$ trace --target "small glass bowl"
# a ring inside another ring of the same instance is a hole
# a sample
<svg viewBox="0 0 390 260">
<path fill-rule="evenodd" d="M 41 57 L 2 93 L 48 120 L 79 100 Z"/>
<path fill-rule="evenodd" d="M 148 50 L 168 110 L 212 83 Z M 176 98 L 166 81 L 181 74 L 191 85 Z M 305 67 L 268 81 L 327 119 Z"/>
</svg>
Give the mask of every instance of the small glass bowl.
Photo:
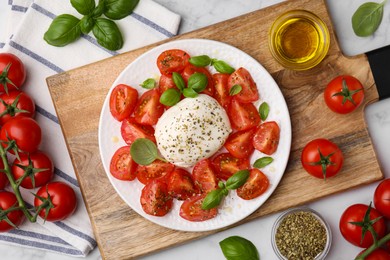
<svg viewBox="0 0 390 260">
<path fill-rule="evenodd" d="M 329 251 L 331 247 L 332 237 L 332 235 L 330 227 L 328 224 L 320 214 L 314 210 L 307 207 L 299 207 L 297 208 L 290 209 L 284 212 L 278 217 L 273 226 L 272 231 L 271 243 L 275 253 L 278 257 L 281 260 L 287 260 L 289 259 L 284 256 L 283 256 L 276 244 L 276 233 L 279 226 L 284 219 L 284 218 L 293 213 L 300 212 L 308 212 L 312 214 L 313 216 L 317 218 L 324 227 L 326 231 L 327 237 L 327 241 L 323 251 L 314 258 L 314 260 L 324 260 Z"/>
<path fill-rule="evenodd" d="M 279 16 L 272 25 L 269 32 L 269 48 L 272 55 L 284 68 L 295 70 L 306 70 L 312 68 L 320 63 L 324 59 L 328 52 L 330 44 L 330 35 L 326 24 L 316 15 L 311 12 L 304 10 L 291 10 Z"/>
</svg>

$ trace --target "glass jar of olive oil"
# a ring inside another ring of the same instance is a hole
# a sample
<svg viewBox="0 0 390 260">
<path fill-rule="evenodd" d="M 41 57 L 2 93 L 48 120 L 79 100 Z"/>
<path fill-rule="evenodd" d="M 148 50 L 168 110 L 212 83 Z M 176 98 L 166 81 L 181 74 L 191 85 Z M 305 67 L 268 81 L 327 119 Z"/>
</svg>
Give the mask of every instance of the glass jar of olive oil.
<svg viewBox="0 0 390 260">
<path fill-rule="evenodd" d="M 293 10 L 283 14 L 276 19 L 271 28 L 269 34 L 269 45 L 271 53 L 276 60 L 283 66 L 286 68 L 296 70 L 304 70 L 309 69 L 319 64 L 324 58 L 328 51 L 330 43 L 330 38 L 328 29 L 326 25 L 317 15 L 305 10 Z"/>
</svg>

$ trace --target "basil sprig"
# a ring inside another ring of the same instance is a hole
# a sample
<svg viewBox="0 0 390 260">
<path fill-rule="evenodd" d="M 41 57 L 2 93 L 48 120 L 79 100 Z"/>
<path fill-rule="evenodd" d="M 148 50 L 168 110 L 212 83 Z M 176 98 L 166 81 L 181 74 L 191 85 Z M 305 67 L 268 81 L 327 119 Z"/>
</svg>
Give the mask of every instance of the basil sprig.
<svg viewBox="0 0 390 260">
<path fill-rule="evenodd" d="M 372 35 L 378 28 L 381 23 L 383 17 L 384 5 L 388 0 L 384 0 L 383 2 L 379 3 L 371 2 L 367 2 L 361 5 L 355 12 L 352 17 L 352 25 L 354 32 L 357 36 L 364 37 Z"/>
<path fill-rule="evenodd" d="M 199 56 L 194 56 L 189 59 L 189 62 L 193 65 L 198 67 L 213 66 L 218 72 L 222 73 L 229 74 L 233 73 L 236 70 L 227 63 L 225 61 L 211 58 L 207 55 L 201 55 Z"/>
<path fill-rule="evenodd" d="M 218 184 L 219 188 L 209 192 L 206 196 L 202 203 L 202 209 L 204 210 L 208 210 L 216 207 L 219 206 L 224 197 L 227 196 L 229 191 L 237 189 L 243 185 L 247 180 L 250 174 L 249 170 L 241 170 L 232 175 L 224 184 L 221 180 Z"/>
<path fill-rule="evenodd" d="M 87 34 L 92 30 L 93 34 L 97 40 L 98 43 L 106 49 L 114 51 L 123 47 L 123 39 L 122 34 L 119 28 L 113 20 L 118 20 L 130 15 L 140 0 L 99 0 L 98 5 L 96 5 L 94 0 L 70 0 L 72 6 L 83 16 L 81 19 L 69 14 L 61 14 L 55 18 L 44 35 L 44 40 L 49 44 L 54 46 L 61 47 L 73 42 L 80 38 L 82 34 Z M 100 17 L 104 14 L 106 18 Z"/>
<path fill-rule="evenodd" d="M 137 138 L 132 144 L 130 148 L 130 154 L 132 158 L 137 164 L 142 165 L 148 165 L 155 161 L 157 159 L 162 161 L 166 161 L 165 159 L 159 156 L 158 151 L 156 144 L 152 141 L 146 138 Z"/>
<path fill-rule="evenodd" d="M 258 251 L 254 244 L 250 241 L 242 237 L 238 236 L 231 236 L 219 242 L 222 251 L 224 255 L 227 260 L 258 260 L 260 259 Z"/>
</svg>

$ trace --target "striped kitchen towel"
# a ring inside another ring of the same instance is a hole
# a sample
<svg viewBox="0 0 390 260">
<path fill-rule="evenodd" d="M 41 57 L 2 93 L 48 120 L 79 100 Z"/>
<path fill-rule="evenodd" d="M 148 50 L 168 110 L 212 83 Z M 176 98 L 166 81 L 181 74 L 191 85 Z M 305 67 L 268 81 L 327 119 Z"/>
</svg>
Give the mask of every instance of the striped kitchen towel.
<svg viewBox="0 0 390 260">
<path fill-rule="evenodd" d="M 168 10 L 162 6 L 150 0 L 140 0 L 139 4 L 131 15 L 117 22 L 123 34 L 124 40 L 124 47 L 116 52 L 102 48 L 91 35 L 85 35 L 74 43 L 64 47 L 56 47 L 48 45 L 43 39 L 43 35 L 55 17 L 60 14 L 67 13 L 80 17 L 68 0 L 8 0 L 9 11 L 8 16 L 9 26 L 7 30 L 11 37 L 0 48 L 0 52 L 9 52 L 18 56 L 25 64 L 27 71 L 27 80 L 22 89 L 28 93 L 36 102 L 36 119 L 42 128 L 43 138 L 40 149 L 51 155 L 55 165 L 55 180 L 68 182 L 76 191 L 79 199 L 79 205 L 75 214 L 66 220 L 54 223 L 39 221 L 39 224 L 26 222 L 18 229 L 5 233 L 0 233 L 1 242 L 42 249 L 74 256 L 86 256 L 96 245 L 89 218 L 82 197 L 50 95 L 45 81 L 48 76 L 59 73 L 155 42 L 166 39 L 177 34 L 180 21 L 180 16 Z M 21 190 L 28 204 L 33 204 L 33 197 L 28 190 Z"/>
</svg>

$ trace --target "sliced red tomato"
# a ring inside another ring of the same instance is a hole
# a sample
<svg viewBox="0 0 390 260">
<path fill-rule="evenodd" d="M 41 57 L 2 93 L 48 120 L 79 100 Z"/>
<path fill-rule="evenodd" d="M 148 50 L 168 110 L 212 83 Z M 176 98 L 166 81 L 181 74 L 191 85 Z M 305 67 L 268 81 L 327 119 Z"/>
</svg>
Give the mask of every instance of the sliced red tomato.
<svg viewBox="0 0 390 260">
<path fill-rule="evenodd" d="M 34 117 L 35 113 L 35 104 L 33 100 L 29 95 L 21 91 L 15 90 L 8 93 L 4 93 L 0 95 L 0 125 L 3 125 L 12 118 L 19 116 Z"/>
<path fill-rule="evenodd" d="M 257 168 L 254 168 L 250 170 L 250 174 L 245 184 L 237 189 L 237 195 L 243 199 L 246 200 L 250 200 L 258 197 L 261 195 L 268 189 L 269 185 L 269 181 L 267 176 Z"/>
<path fill-rule="evenodd" d="M 226 180 L 238 171 L 240 170 L 249 169 L 250 163 L 248 158 L 240 159 L 235 157 L 229 153 L 222 153 L 218 155 L 212 160 L 212 164 L 216 172 L 217 177 L 220 179 Z"/>
<path fill-rule="evenodd" d="M 252 140 L 255 132 L 255 128 L 252 128 L 248 130 L 238 131 L 230 135 L 226 141 L 224 145 L 224 146 L 229 152 L 229 153 L 238 158 L 249 158 L 249 156 L 253 153 L 254 149 L 253 143 Z"/>
<path fill-rule="evenodd" d="M 244 68 L 241 67 L 231 74 L 228 80 L 228 88 L 230 93 L 231 88 L 236 85 L 240 85 L 243 89 L 238 94 L 234 96 L 235 97 L 233 98 L 242 103 L 250 103 L 258 100 L 259 99 L 259 95 L 257 86 L 249 72 Z"/>
<path fill-rule="evenodd" d="M 142 183 L 146 185 L 147 184 L 154 179 L 156 179 L 167 175 L 171 173 L 175 168 L 173 164 L 159 160 L 155 160 L 154 162 L 148 165 L 139 165 L 137 169 L 136 175 L 138 180 Z"/>
<path fill-rule="evenodd" d="M 261 120 L 260 117 L 259 113 L 255 106 L 251 103 L 241 103 L 234 99 L 233 99 L 229 107 L 228 111 L 228 115 L 233 129 L 240 131 L 243 130 L 247 130 L 251 128 L 255 127 L 259 125 Z"/>
<path fill-rule="evenodd" d="M 168 190 L 170 195 L 175 198 L 179 200 L 185 200 L 197 193 L 197 191 L 193 181 L 189 172 L 181 168 L 176 168 L 174 171 L 169 174 L 168 181 Z"/>
<path fill-rule="evenodd" d="M 140 98 L 135 108 L 134 115 L 136 122 L 143 125 L 155 125 L 160 117 L 164 111 L 164 106 L 159 102 L 160 96 L 158 89 L 151 89 L 143 94 Z"/>
<path fill-rule="evenodd" d="M 126 143 L 126 144 L 130 145 L 137 139 L 142 138 L 146 138 L 154 142 L 155 144 L 156 140 L 154 134 L 155 129 L 151 126 L 138 124 L 133 117 L 129 117 L 129 118 L 123 120 L 121 126 L 121 134 L 123 139 Z"/>
<path fill-rule="evenodd" d="M 272 155 L 277 149 L 278 147 L 280 136 L 280 129 L 277 123 L 273 121 L 269 121 L 271 122 L 267 122 L 263 123 L 258 127 L 257 128 L 253 138 L 253 146 L 259 151 L 268 155 Z"/>
<path fill-rule="evenodd" d="M 164 93 L 166 90 L 171 89 L 178 89 L 173 81 L 172 76 L 170 76 L 162 74 L 160 77 L 159 82 L 159 87 L 158 87 L 160 94 Z"/>
<path fill-rule="evenodd" d="M 215 91 L 214 85 L 214 81 L 212 76 L 208 69 L 204 67 L 197 67 L 189 63 L 185 68 L 183 72 L 182 71 L 182 76 L 187 85 L 188 81 L 188 80 L 192 74 L 197 73 L 195 72 L 201 73 L 206 75 L 208 80 L 208 84 L 205 89 L 205 90 L 202 91 L 203 94 L 206 94 L 210 96 L 213 96 Z"/>
<path fill-rule="evenodd" d="M 121 180 L 134 180 L 136 176 L 137 167 L 137 163 L 132 159 L 130 152 L 130 146 L 123 146 L 118 149 L 114 154 L 111 160 L 110 165 L 110 172 L 114 178 Z"/>
<path fill-rule="evenodd" d="M 206 194 L 211 191 L 217 188 L 218 186 L 218 180 L 216 176 L 215 172 L 209 159 L 204 159 L 200 161 L 194 166 L 192 173 L 192 177 L 195 185 L 202 194 Z"/>
<path fill-rule="evenodd" d="M 180 208 L 180 212 L 179 215 L 183 218 L 190 221 L 195 222 L 199 222 L 208 220 L 213 218 L 218 214 L 218 210 L 217 208 L 213 208 L 209 210 L 203 210 L 201 206 L 206 195 L 207 194 L 201 194 L 193 196 L 192 197 L 184 201 Z"/>
<path fill-rule="evenodd" d="M 167 214 L 171 209 L 173 204 L 173 198 L 169 195 L 168 190 L 168 186 L 163 180 L 159 179 L 153 180 L 142 189 L 140 200 L 141 205 L 145 213 L 155 216 L 163 216 Z"/>
<path fill-rule="evenodd" d="M 230 96 L 228 86 L 228 79 L 230 75 L 231 74 L 227 74 L 217 73 L 212 75 L 214 82 L 215 90 L 214 97 L 218 102 L 220 105 L 226 109 L 228 109 L 232 97 Z"/>
<path fill-rule="evenodd" d="M 0 191 L 0 210 L 6 210 L 13 207 L 17 207 L 18 206 L 18 202 L 16 197 L 13 193 L 6 191 Z M 15 210 L 10 212 L 6 215 L 6 216 L 14 225 L 18 227 L 22 224 L 25 219 L 25 216 L 21 210 Z M 3 220 L 0 220 L 0 232 L 3 232 L 8 231 L 14 229 L 14 227 L 8 223 L 5 219 L 1 219 Z"/>
<path fill-rule="evenodd" d="M 177 49 L 171 49 L 163 52 L 158 56 L 157 61 L 157 66 L 160 71 L 160 73 L 166 75 L 170 75 L 174 72 L 176 72 L 181 73 L 184 69 L 187 64 L 190 57 L 185 51 Z"/>
<path fill-rule="evenodd" d="M 112 115 L 116 120 L 121 121 L 128 117 L 132 114 L 137 103 L 138 95 L 138 91 L 132 87 L 122 84 L 118 84 L 112 91 L 110 95 L 110 111 Z"/>
</svg>

